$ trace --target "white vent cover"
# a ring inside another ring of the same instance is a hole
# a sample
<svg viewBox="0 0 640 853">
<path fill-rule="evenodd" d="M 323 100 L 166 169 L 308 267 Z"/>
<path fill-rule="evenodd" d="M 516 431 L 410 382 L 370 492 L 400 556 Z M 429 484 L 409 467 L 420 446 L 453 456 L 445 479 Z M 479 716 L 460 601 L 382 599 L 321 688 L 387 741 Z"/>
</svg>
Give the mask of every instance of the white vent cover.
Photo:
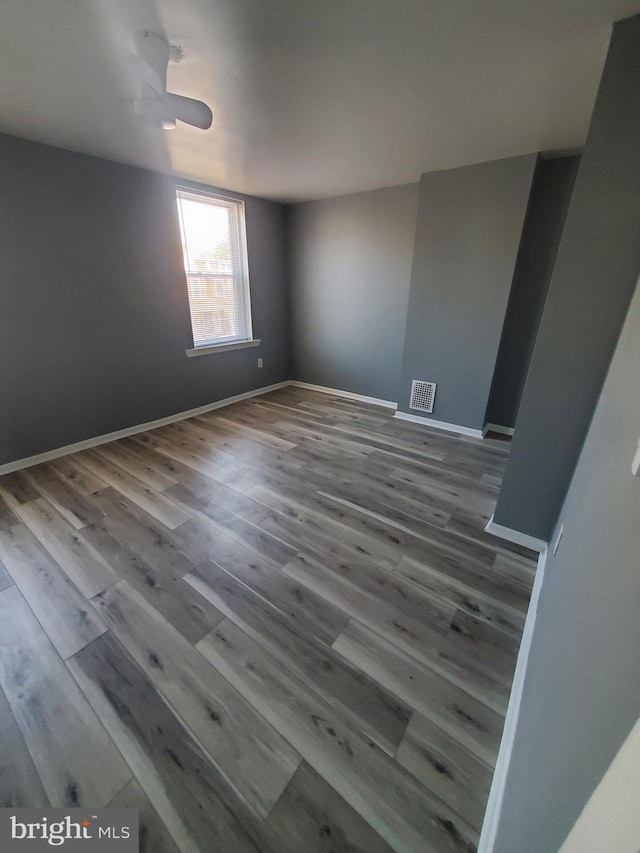
<svg viewBox="0 0 640 853">
<path fill-rule="evenodd" d="M 436 383 L 418 380 L 412 380 L 411 394 L 409 408 L 429 413 L 433 412 L 434 399 L 436 390 Z"/>
</svg>

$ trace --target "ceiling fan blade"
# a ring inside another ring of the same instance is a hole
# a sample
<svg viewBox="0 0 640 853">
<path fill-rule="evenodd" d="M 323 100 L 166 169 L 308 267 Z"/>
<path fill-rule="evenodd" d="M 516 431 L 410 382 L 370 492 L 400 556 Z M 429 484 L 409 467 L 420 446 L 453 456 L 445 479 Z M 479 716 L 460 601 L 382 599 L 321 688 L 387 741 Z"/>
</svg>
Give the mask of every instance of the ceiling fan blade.
<svg viewBox="0 0 640 853">
<path fill-rule="evenodd" d="M 160 82 L 159 92 L 165 89 L 166 82 L 167 68 L 170 57 L 170 47 L 167 41 L 162 35 L 149 31 L 142 31 L 135 34 L 135 39 L 137 47 L 137 54 L 141 60 L 145 63 L 152 73 Z M 148 78 L 148 82 L 156 88 L 156 83 L 152 80 Z"/>
<path fill-rule="evenodd" d="M 163 97 L 167 110 L 167 114 L 182 122 L 201 129 L 206 130 L 211 127 L 213 120 L 213 114 L 208 105 L 201 101 L 187 97 L 167 92 Z"/>
<path fill-rule="evenodd" d="M 165 129 L 170 129 L 175 127 L 175 118 L 171 115 L 171 111 L 165 101 L 164 95 L 158 93 L 154 87 L 147 82 L 143 82 L 141 86 L 140 96 L 134 100 L 134 108 L 137 116 L 145 123 L 154 127 L 161 127 Z"/>
</svg>

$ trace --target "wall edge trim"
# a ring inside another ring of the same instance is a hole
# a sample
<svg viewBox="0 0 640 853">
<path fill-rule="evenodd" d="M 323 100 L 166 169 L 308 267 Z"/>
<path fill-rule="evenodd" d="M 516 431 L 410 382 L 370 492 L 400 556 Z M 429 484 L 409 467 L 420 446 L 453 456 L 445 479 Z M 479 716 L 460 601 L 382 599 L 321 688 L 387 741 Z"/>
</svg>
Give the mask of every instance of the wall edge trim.
<svg viewBox="0 0 640 853">
<path fill-rule="evenodd" d="M 546 547 L 539 554 L 537 568 L 517 659 L 500 745 L 478 847 L 478 853 L 493 853 L 500 821 L 510 763 L 515 742 L 529 661 L 535 628 L 540 597 L 544 580 L 548 551 Z"/>
<path fill-rule="evenodd" d="M 195 408 L 177 413 L 158 419 L 87 439 L 31 456 L 0 465 L 0 476 L 78 452 L 83 450 L 156 428 L 230 405 L 230 404 L 291 385 L 290 379 L 282 382 L 262 387 Z"/>
<path fill-rule="evenodd" d="M 483 428 L 483 437 L 487 435 L 485 434 L 490 431 L 509 436 L 514 436 L 514 428 L 496 424 L 490 423 L 486 423 Z"/>
<path fill-rule="evenodd" d="M 449 432 L 473 437 L 483 439 L 483 430 L 481 430 L 454 424 L 403 412 L 397 411 L 393 417 L 396 418 Z"/>
<path fill-rule="evenodd" d="M 514 529 L 499 524 L 494 521 L 494 516 L 492 515 L 485 528 L 485 532 L 492 534 L 507 541 L 523 546 L 535 551 L 542 552 L 546 550 L 549 544 L 546 541 Z"/>
<path fill-rule="evenodd" d="M 392 401 L 385 400 L 338 389 L 308 383 L 295 380 L 292 380 L 289 384 L 293 386 L 341 397 L 393 409 L 397 409 L 397 403 Z"/>
</svg>

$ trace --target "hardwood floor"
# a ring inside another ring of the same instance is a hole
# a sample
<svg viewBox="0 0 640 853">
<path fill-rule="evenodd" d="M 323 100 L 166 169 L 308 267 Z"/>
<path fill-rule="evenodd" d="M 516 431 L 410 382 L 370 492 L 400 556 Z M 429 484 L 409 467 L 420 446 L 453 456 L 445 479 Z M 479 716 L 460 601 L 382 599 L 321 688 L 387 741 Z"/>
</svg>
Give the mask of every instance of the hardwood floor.
<svg viewBox="0 0 640 853">
<path fill-rule="evenodd" d="M 135 806 L 141 810 L 141 850 L 300 853 L 474 851 L 479 837 L 535 569 L 535 554 L 483 533 L 494 506 L 509 447 L 505 441 L 469 439 L 393 419 L 386 409 L 292 387 L 0 478 L 0 806 Z"/>
</svg>

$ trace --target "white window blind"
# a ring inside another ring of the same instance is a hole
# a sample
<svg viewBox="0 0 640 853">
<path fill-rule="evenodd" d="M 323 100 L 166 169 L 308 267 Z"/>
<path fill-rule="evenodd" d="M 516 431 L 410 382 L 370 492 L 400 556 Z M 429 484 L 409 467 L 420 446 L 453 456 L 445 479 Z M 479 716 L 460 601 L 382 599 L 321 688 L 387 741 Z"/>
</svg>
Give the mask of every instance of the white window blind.
<svg viewBox="0 0 640 853">
<path fill-rule="evenodd" d="M 186 275 L 194 343 L 195 347 L 250 340 L 252 336 L 249 286 L 243 202 L 178 188 L 176 192 L 185 270 Z"/>
</svg>

